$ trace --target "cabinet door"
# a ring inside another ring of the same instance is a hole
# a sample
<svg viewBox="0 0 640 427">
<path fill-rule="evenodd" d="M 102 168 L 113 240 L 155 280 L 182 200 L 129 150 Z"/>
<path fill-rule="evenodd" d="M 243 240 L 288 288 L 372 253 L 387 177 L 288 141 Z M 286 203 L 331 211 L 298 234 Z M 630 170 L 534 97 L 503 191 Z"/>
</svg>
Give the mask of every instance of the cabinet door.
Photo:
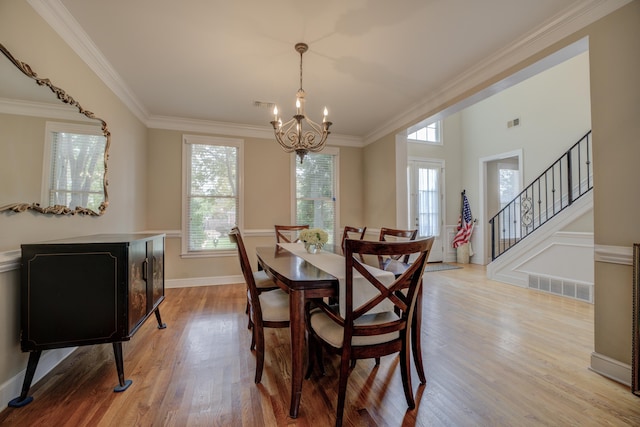
<svg viewBox="0 0 640 427">
<path fill-rule="evenodd" d="M 157 237 L 147 242 L 147 254 L 149 262 L 149 274 L 148 272 L 149 282 L 147 285 L 148 294 L 148 311 L 151 312 L 164 298 L 164 237 Z"/>
<path fill-rule="evenodd" d="M 138 241 L 132 241 L 129 246 L 129 290 L 128 294 L 129 300 L 128 308 L 129 318 L 129 331 L 131 335 L 134 332 L 140 322 L 147 317 L 147 293 L 146 270 L 147 266 L 146 255 L 146 242 L 142 240 Z"/>
<path fill-rule="evenodd" d="M 28 351 L 109 342 L 121 339 L 127 325 L 119 323 L 117 291 L 119 275 L 124 272 L 124 264 L 121 270 L 118 261 L 123 258 L 123 251 L 115 246 L 111 247 L 92 245 L 23 245 L 22 298 L 22 351 Z"/>
</svg>

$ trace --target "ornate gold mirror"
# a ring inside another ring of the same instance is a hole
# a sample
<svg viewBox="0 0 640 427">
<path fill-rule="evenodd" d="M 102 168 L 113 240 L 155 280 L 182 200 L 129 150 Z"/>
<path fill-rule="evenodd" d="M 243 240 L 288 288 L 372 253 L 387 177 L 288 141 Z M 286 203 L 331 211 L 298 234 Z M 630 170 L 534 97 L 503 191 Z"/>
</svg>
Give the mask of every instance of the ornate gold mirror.
<svg viewBox="0 0 640 427">
<path fill-rule="evenodd" d="M 103 214 L 108 205 L 107 178 L 107 162 L 109 154 L 110 134 L 105 121 L 86 110 L 71 96 L 48 79 L 39 77 L 29 65 L 16 59 L 4 46 L 0 44 L 0 103 L 0 212 L 13 213 L 29 211 L 47 214 L 64 215 L 80 214 L 98 216 Z"/>
</svg>

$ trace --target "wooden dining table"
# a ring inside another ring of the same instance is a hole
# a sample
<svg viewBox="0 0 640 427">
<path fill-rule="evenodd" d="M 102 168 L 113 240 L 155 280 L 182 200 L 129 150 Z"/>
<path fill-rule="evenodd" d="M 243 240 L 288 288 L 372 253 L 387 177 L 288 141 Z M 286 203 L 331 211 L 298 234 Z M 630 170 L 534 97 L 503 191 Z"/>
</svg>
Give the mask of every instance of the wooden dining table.
<svg viewBox="0 0 640 427">
<path fill-rule="evenodd" d="M 279 287 L 286 291 L 289 295 L 291 350 L 291 395 L 289 416 L 297 419 L 301 397 L 304 372 L 305 336 L 305 305 L 308 300 L 312 299 L 338 296 L 339 279 L 315 266 L 301 257 L 275 244 L 275 246 L 257 247 L 256 251 L 259 267 L 267 273 Z M 416 351 L 420 349 L 421 294 L 419 296 L 415 312 L 412 342 L 414 349 L 414 359 L 421 365 L 417 367 L 421 382 L 425 380 L 420 358 L 416 357 Z M 363 259 L 365 263 L 384 270 L 393 272 L 396 276 L 400 274 L 407 268 L 407 264 L 394 260 L 388 259 L 382 260 L 375 256 Z M 340 247 L 326 246 L 324 250 L 342 254 Z"/>
</svg>

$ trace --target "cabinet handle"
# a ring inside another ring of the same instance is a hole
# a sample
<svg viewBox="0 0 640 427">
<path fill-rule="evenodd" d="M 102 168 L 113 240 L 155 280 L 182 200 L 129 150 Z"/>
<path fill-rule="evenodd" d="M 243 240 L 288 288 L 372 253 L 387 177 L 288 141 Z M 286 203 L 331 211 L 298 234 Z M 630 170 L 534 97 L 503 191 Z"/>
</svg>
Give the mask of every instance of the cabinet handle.
<svg viewBox="0 0 640 427">
<path fill-rule="evenodd" d="M 144 281 L 147 281 L 148 271 L 148 258 L 145 258 L 142 264 L 142 277 Z"/>
</svg>

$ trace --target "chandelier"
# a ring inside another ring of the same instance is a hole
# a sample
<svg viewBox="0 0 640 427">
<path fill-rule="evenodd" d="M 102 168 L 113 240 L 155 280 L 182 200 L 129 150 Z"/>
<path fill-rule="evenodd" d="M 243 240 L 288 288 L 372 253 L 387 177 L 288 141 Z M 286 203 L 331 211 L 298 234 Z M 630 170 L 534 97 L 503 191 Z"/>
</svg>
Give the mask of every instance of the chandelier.
<svg viewBox="0 0 640 427">
<path fill-rule="evenodd" d="M 308 49 L 308 45 L 304 43 L 297 43 L 294 48 L 300 55 L 300 87 L 296 95 L 296 114 L 287 122 L 283 124 L 276 105 L 273 110 L 274 119 L 271 123 L 274 129 L 275 137 L 277 141 L 285 151 L 289 153 L 295 151 L 302 164 L 305 155 L 310 151 L 315 152 L 321 151 L 324 147 L 329 133 L 329 127 L 333 124 L 327 118 L 328 112 L 326 106 L 324 109 L 322 124 L 318 124 L 307 117 L 305 113 L 305 93 L 302 86 L 303 72 L 303 55 Z"/>
</svg>

